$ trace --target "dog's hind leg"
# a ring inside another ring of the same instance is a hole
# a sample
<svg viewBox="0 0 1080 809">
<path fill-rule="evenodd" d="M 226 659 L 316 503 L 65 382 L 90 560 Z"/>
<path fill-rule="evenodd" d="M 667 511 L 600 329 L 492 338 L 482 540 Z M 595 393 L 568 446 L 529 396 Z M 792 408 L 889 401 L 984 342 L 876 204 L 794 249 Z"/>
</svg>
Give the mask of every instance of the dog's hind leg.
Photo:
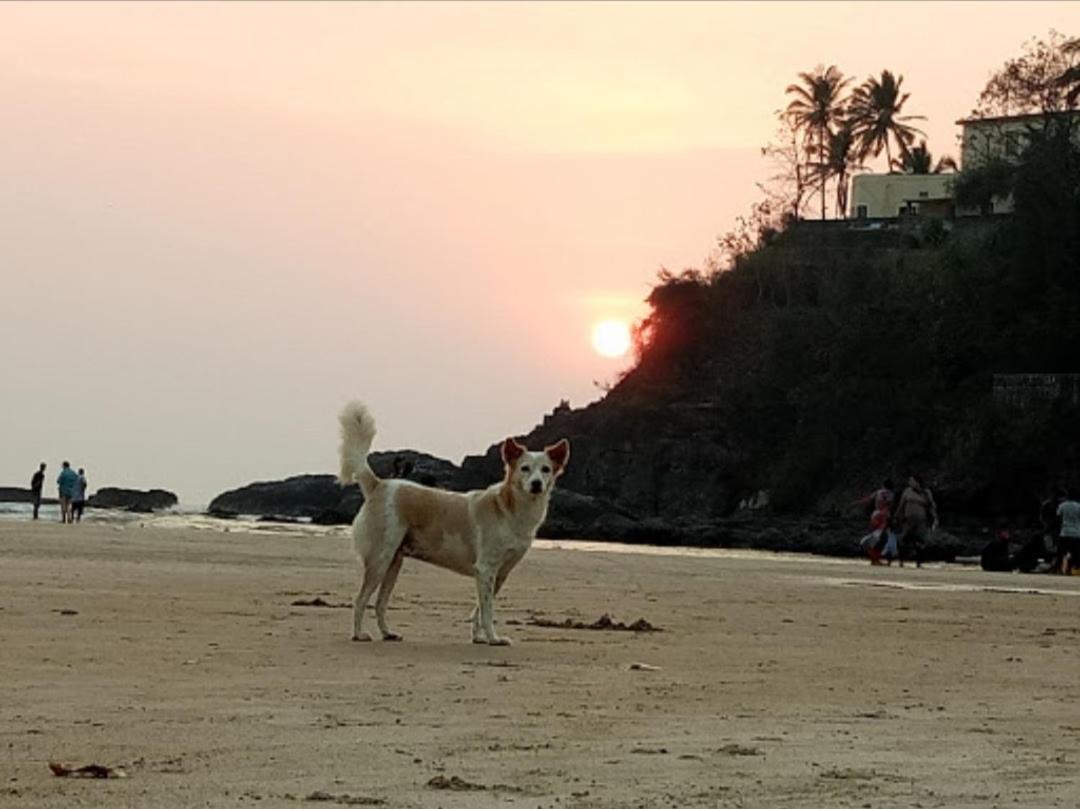
<svg viewBox="0 0 1080 809">
<path fill-rule="evenodd" d="M 378 574 L 382 574 L 371 563 L 365 562 L 363 580 L 354 600 L 353 627 L 352 641 L 371 641 L 370 635 L 363 630 L 362 626 L 364 613 L 372 594 L 379 582 Z"/>
<path fill-rule="evenodd" d="M 400 548 L 395 555 L 383 578 L 377 594 L 375 610 L 378 625 L 384 640 L 391 641 L 397 641 L 402 640 L 402 636 L 394 630 L 390 629 L 386 621 L 386 613 L 389 600 L 402 566 L 404 556 Z"/>
<path fill-rule="evenodd" d="M 358 555 L 363 561 L 363 574 L 362 583 L 354 601 L 352 639 L 356 641 L 370 641 L 371 637 L 363 629 L 364 612 L 373 593 L 382 584 L 399 552 L 406 535 L 407 529 L 396 516 L 393 497 L 394 489 L 388 484 L 380 484 L 383 499 L 380 503 L 377 493 L 362 508 L 354 529 L 355 542 Z"/>
<path fill-rule="evenodd" d="M 370 641 L 371 637 L 362 628 L 364 612 L 372 595 L 384 580 L 396 556 L 402 539 L 403 537 L 395 537 L 391 547 L 382 549 L 365 560 L 363 580 L 354 602 L 353 641 Z"/>
</svg>

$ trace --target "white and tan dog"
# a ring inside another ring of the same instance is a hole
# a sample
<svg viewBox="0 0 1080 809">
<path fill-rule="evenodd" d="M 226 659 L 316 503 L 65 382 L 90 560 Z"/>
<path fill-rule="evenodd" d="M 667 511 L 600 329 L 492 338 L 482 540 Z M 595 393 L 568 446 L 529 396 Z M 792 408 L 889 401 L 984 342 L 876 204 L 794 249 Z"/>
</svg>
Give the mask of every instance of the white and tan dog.
<svg viewBox="0 0 1080 809">
<path fill-rule="evenodd" d="M 363 580 L 354 602 L 353 640 L 367 641 L 371 639 L 361 626 L 370 595 L 378 588 L 375 610 L 378 625 L 384 640 L 402 639 L 386 623 L 387 605 L 405 557 L 416 558 L 476 579 L 477 603 L 472 616 L 472 638 L 474 642 L 506 646 L 510 641 L 495 634 L 492 603 L 511 570 L 525 555 L 546 515 L 551 489 L 568 462 L 570 446 L 566 439 L 533 453 L 509 437 L 502 444 L 505 478 L 487 489 L 463 493 L 434 489 L 404 480 L 378 478 L 369 467 L 368 456 L 375 433 L 375 422 L 363 403 L 351 402 L 341 413 L 340 481 L 344 484 L 359 482 L 365 501 L 352 526 L 356 551 L 363 564 Z"/>
</svg>

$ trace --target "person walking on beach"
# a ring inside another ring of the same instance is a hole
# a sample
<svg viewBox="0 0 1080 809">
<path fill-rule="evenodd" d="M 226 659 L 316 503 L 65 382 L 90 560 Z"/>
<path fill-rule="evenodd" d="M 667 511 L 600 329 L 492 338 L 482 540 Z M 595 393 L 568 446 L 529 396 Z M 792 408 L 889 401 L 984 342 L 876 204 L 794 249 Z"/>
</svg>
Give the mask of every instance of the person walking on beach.
<svg viewBox="0 0 1080 809">
<path fill-rule="evenodd" d="M 1074 568 L 1080 567 L 1080 504 L 1077 500 L 1077 493 L 1075 489 L 1070 489 L 1056 510 L 1061 522 L 1058 556 L 1060 565 L 1059 572 L 1065 575 L 1071 574 Z"/>
<path fill-rule="evenodd" d="M 42 491 L 44 483 L 46 463 L 42 462 L 37 470 L 32 476 L 30 488 L 31 488 L 33 511 L 33 519 L 37 520 L 39 516 L 39 510 L 42 498 Z"/>
<path fill-rule="evenodd" d="M 72 502 L 72 511 L 73 521 L 80 522 L 84 511 L 86 501 L 87 481 L 84 468 L 79 468 L 78 473 L 78 477 Z"/>
<path fill-rule="evenodd" d="M 860 545 L 867 553 L 872 565 L 881 565 L 882 549 L 886 542 L 894 498 L 893 485 L 891 480 L 886 479 L 880 488 L 867 497 L 856 501 L 857 504 L 864 505 L 871 503 L 873 508 L 870 519 L 870 532 L 860 540 Z"/>
<path fill-rule="evenodd" d="M 906 549 L 910 544 L 917 567 L 921 567 L 923 549 L 937 525 L 938 518 L 936 505 L 931 492 L 925 486 L 920 476 L 912 475 L 896 506 L 896 519 L 900 529 L 899 564 L 903 567 L 903 557 Z"/>
<path fill-rule="evenodd" d="M 61 512 L 61 523 L 72 523 L 72 502 L 75 494 L 78 481 L 78 474 L 70 467 L 70 463 L 65 460 L 62 464 L 62 470 L 57 479 L 59 497 Z"/>
</svg>

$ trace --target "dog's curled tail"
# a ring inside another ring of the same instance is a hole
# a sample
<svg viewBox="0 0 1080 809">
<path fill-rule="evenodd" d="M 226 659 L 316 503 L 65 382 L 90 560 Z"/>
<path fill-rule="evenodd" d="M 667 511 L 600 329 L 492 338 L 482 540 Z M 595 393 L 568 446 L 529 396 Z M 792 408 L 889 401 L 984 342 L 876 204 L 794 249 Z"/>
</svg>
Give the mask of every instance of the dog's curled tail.
<svg viewBox="0 0 1080 809">
<path fill-rule="evenodd" d="M 344 486 L 357 480 L 365 497 L 369 497 L 379 483 L 379 479 L 370 468 L 368 457 L 376 430 L 375 421 L 365 405 L 357 400 L 346 404 L 339 417 L 341 428 L 340 463 L 339 480 Z"/>
</svg>

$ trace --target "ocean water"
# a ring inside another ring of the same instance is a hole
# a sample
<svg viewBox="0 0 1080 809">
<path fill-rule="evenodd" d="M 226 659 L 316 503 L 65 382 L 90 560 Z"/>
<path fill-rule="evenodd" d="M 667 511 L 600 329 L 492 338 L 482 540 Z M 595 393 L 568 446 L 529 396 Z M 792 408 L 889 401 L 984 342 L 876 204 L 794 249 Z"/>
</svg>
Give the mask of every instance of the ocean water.
<svg viewBox="0 0 1080 809">
<path fill-rule="evenodd" d="M 344 534 L 348 532 L 348 526 L 319 526 L 303 520 L 297 523 L 279 523 L 260 521 L 256 515 L 240 515 L 234 519 L 224 519 L 207 516 L 200 507 L 180 505 L 171 509 L 150 513 L 140 513 L 111 509 L 85 509 L 82 522 L 94 524 L 124 525 L 169 528 L 181 528 L 227 532 L 236 531 L 255 533 L 296 533 L 313 535 Z M 29 503 L 0 503 L 0 521 L 32 521 L 33 508 Z M 38 520 L 59 522 L 60 515 L 59 505 L 41 505 Z"/>
<path fill-rule="evenodd" d="M 107 509 L 86 509 L 82 521 L 89 523 L 162 528 L 172 528 L 265 534 L 282 534 L 316 536 L 348 536 L 350 526 L 329 526 L 315 525 L 305 520 L 295 523 L 279 523 L 263 521 L 255 515 L 241 515 L 234 519 L 222 519 L 206 515 L 200 507 L 179 507 L 150 514 Z M 801 561 L 812 560 L 818 563 L 844 566 L 865 565 L 865 560 L 757 550 L 645 545 L 603 541 L 536 539 L 533 550 L 565 549 L 583 552 L 621 553 L 654 556 L 672 556 L 697 558 L 764 559 L 779 561 Z M 30 521 L 32 513 L 31 505 L 21 503 L 0 503 L 0 521 Z M 41 506 L 38 519 L 59 521 L 59 506 Z"/>
</svg>

